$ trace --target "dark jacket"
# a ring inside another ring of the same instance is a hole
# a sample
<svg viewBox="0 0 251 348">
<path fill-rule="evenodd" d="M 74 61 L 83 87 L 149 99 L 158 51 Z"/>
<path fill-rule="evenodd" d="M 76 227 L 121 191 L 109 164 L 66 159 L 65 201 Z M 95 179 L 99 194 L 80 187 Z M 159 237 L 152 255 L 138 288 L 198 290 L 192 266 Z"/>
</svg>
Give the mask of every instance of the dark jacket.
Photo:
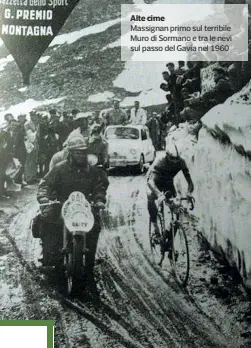
<svg viewBox="0 0 251 348">
<path fill-rule="evenodd" d="M 106 202 L 106 192 L 109 182 L 105 171 L 96 167 L 88 167 L 88 170 L 82 170 L 71 163 L 69 159 L 68 160 L 58 163 L 41 181 L 39 185 L 37 197 L 39 203 L 42 198 L 52 199 L 56 199 L 63 203 L 67 200 L 70 194 L 74 191 L 79 191 L 83 193 L 88 201 L 98 202 L 96 201 Z"/>
<path fill-rule="evenodd" d="M 221 103 L 224 103 L 227 98 L 231 96 L 234 92 L 232 88 L 228 79 L 229 78 L 221 77 L 216 81 L 216 84 L 214 88 L 206 92 L 199 98 L 194 99 L 191 103 L 191 107 L 196 109 L 198 107 L 203 109 L 204 113 L 208 111 L 213 107 Z"/>
<path fill-rule="evenodd" d="M 90 142 L 91 137 L 90 136 L 87 142 L 88 149 L 88 153 L 90 154 L 93 154 L 97 156 L 98 160 L 98 165 L 106 165 L 108 161 L 108 143 L 100 136 L 93 140 L 95 141 Z"/>
</svg>

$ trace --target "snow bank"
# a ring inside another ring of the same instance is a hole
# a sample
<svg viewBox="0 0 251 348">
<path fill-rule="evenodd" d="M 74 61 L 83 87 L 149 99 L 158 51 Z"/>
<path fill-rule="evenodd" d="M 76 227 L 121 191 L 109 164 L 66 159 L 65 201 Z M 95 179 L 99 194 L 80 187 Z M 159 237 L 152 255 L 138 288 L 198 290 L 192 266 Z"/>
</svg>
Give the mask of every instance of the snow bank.
<svg viewBox="0 0 251 348">
<path fill-rule="evenodd" d="M 193 143 L 193 139 L 196 143 L 196 138 L 189 134 L 189 127 L 186 123 L 179 129 L 172 132 L 168 137 L 174 137 L 181 148 L 182 156 L 186 159 L 195 187 L 194 195 L 196 200 L 195 214 L 199 219 L 199 228 L 212 247 L 226 257 L 231 265 L 237 266 L 246 285 L 251 289 L 251 236 L 250 232 L 251 220 L 251 164 L 250 160 L 251 140 L 251 114 L 250 110 L 251 94 L 251 82 L 242 91 L 229 98 L 223 105 L 219 105 L 209 111 L 202 119 L 203 127 L 200 131 L 197 144 Z M 181 173 L 176 178 L 176 186 L 179 191 L 186 193 L 187 185 Z M 238 147 L 242 147 L 243 151 L 238 151 Z"/>
</svg>

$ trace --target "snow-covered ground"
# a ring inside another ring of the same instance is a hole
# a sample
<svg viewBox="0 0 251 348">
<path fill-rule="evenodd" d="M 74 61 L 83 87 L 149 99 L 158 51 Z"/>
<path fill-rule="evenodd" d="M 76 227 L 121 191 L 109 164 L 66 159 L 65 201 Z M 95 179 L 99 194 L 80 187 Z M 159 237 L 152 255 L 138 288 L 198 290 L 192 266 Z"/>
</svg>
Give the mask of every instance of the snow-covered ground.
<svg viewBox="0 0 251 348">
<path fill-rule="evenodd" d="M 121 102 L 121 106 L 127 107 L 133 105 L 135 100 L 139 100 L 141 105 L 142 106 L 157 105 L 166 103 L 165 92 L 161 91 L 159 87 L 162 82 L 162 72 L 166 69 L 165 64 L 168 62 L 155 63 L 157 62 L 141 62 L 141 63 L 129 61 L 125 63 L 125 67 L 121 74 L 117 77 L 113 83 L 115 87 L 123 88 L 131 92 L 139 92 L 139 95 L 135 97 L 127 97 Z"/>
<path fill-rule="evenodd" d="M 61 98 L 42 100 L 44 101 L 37 101 L 33 99 L 27 99 L 23 102 L 15 105 L 13 105 L 8 109 L 0 112 L 0 122 L 1 124 L 4 120 L 4 115 L 8 113 L 12 113 L 15 117 L 16 116 L 22 113 L 23 114 L 27 114 L 32 110 L 42 106 L 46 106 L 59 103 L 60 102 L 65 99 L 65 97 L 61 97 Z M 27 89 L 23 90 L 26 91 Z"/>
<path fill-rule="evenodd" d="M 40 58 L 38 62 L 39 63 L 41 63 L 42 64 L 47 62 L 50 58 L 50 56 L 44 56 Z"/>
<path fill-rule="evenodd" d="M 71 44 L 75 42 L 81 38 L 90 35 L 97 34 L 103 32 L 114 25 L 120 23 L 121 19 L 117 17 L 117 19 L 107 21 L 107 22 L 97 24 L 83 29 L 68 33 L 59 35 L 55 37 L 53 41 L 51 42 L 50 47 L 52 47 L 58 45 L 67 44 Z"/>
<path fill-rule="evenodd" d="M 0 71 L 3 71 L 5 67 L 8 63 L 13 61 L 15 59 L 11 56 L 13 55 L 9 55 L 5 58 L 1 58 L 0 61 Z M 0 44 L 1 46 L 1 42 Z"/>
</svg>

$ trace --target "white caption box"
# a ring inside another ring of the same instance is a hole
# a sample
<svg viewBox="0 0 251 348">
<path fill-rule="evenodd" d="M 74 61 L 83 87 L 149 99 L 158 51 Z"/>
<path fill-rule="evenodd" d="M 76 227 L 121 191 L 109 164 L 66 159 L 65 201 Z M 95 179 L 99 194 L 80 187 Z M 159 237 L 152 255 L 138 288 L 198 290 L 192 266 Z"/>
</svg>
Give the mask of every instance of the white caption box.
<svg viewBox="0 0 251 348">
<path fill-rule="evenodd" d="M 12 348 L 47 348 L 47 326 L 0 326 L 1 347 Z"/>
<path fill-rule="evenodd" d="M 155 5 L 127 5 L 123 4 L 121 7 L 121 60 L 126 61 L 176 61 L 180 60 L 201 61 L 248 61 L 248 9 L 247 5 L 201 4 L 177 4 Z"/>
</svg>

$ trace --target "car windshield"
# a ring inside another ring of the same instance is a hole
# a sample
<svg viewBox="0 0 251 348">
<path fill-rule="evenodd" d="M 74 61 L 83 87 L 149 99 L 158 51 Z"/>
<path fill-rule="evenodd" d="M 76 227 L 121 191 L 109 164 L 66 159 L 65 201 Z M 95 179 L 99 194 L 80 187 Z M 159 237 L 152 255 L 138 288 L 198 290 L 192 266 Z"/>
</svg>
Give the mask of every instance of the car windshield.
<svg viewBox="0 0 251 348">
<path fill-rule="evenodd" d="M 106 134 L 106 138 L 109 139 L 139 139 L 139 133 L 138 129 L 134 128 L 126 127 L 115 127 L 107 130 Z"/>
</svg>

